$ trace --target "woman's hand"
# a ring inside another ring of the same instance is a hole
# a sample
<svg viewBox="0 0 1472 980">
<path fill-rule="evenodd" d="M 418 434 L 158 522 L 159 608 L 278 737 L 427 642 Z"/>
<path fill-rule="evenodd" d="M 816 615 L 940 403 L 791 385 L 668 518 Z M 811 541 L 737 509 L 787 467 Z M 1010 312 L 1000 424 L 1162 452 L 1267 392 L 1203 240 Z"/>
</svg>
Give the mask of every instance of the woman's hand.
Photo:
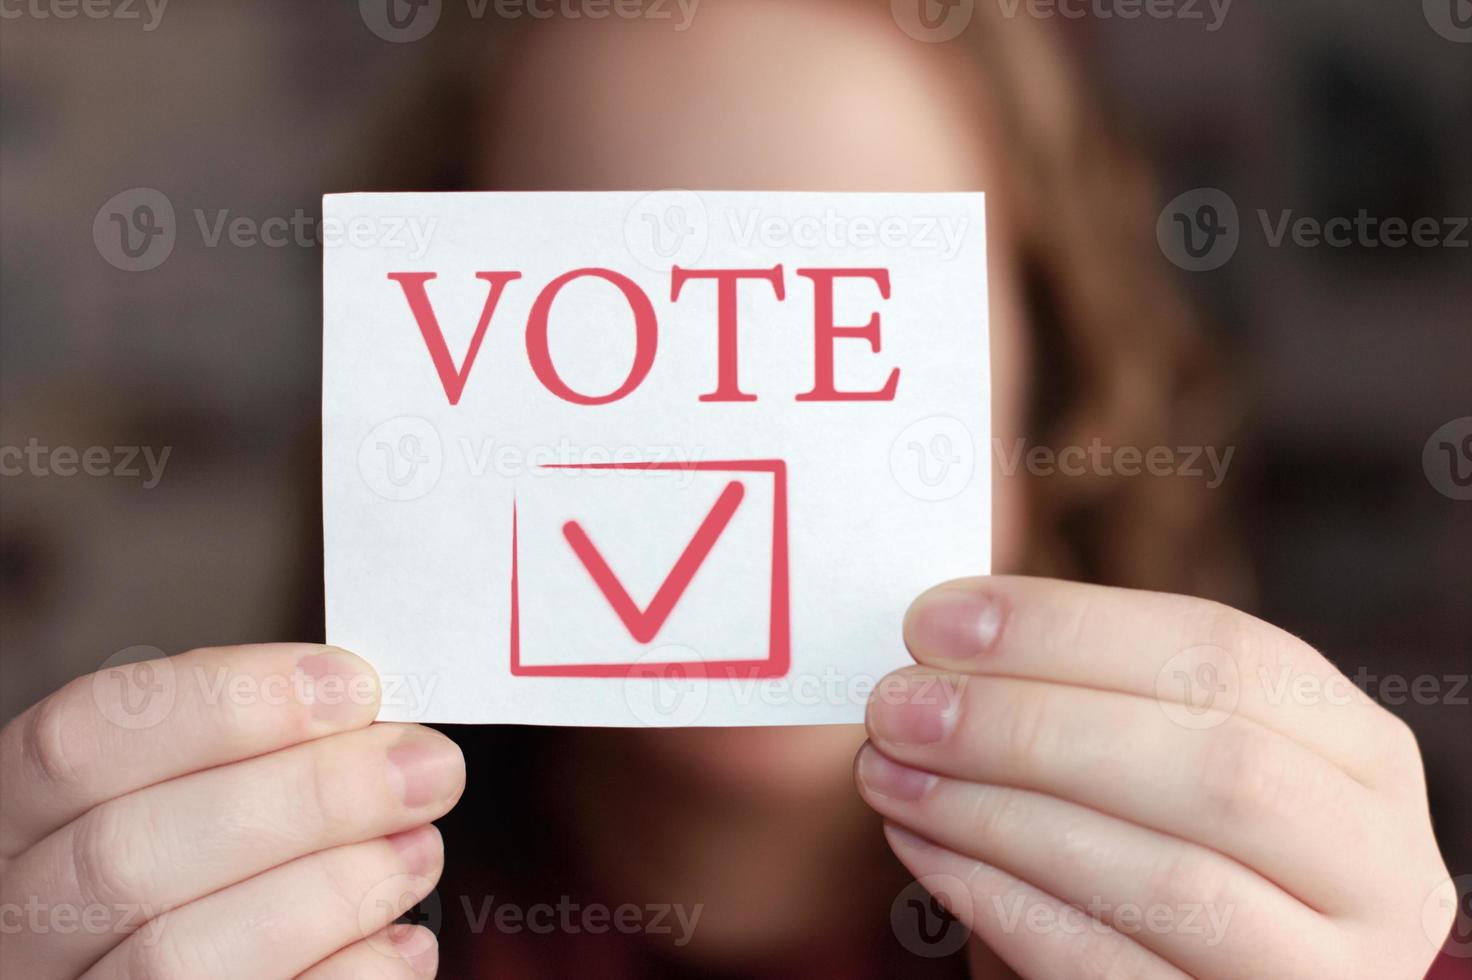
<svg viewBox="0 0 1472 980">
<path fill-rule="evenodd" d="M 0 975 L 18 978 L 114 978 L 409 977 L 433 975 L 437 953 L 431 932 L 388 925 L 432 889 L 443 865 L 442 841 L 430 822 L 450 810 L 464 788 L 464 759 L 451 740 L 417 725 L 373 724 L 380 692 L 373 669 L 358 657 L 326 646 L 271 645 L 197 650 L 177 657 L 114 668 L 74 681 L 10 722 L 0 733 Z"/>
<path fill-rule="evenodd" d="M 1448 879 L 1429 821 L 1422 763 L 1411 731 L 1356 688 L 1317 652 L 1287 633 L 1215 603 L 1190 598 L 1025 578 L 994 577 L 951 582 L 922 595 L 906 617 L 905 640 L 919 664 L 887 677 L 872 697 L 856 777 L 864 799 L 887 819 L 886 834 L 899 858 L 976 936 L 1025 978 L 1273 978 L 1277 980 L 1420 980 L 1452 922 L 1453 904 L 1434 900 Z"/>
</svg>

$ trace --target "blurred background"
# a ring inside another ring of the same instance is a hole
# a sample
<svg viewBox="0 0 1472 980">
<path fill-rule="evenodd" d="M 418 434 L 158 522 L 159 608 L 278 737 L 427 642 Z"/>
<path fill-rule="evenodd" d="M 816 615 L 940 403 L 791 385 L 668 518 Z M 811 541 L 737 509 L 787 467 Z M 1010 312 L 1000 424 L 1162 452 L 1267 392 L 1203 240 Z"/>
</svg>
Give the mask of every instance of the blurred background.
<svg viewBox="0 0 1472 980">
<path fill-rule="evenodd" d="M 312 235 L 323 191 L 344 190 L 385 109 L 425 70 L 428 46 L 376 34 L 356 2 L 112 4 L 100 18 L 44 0 L 6 6 L 0 33 L 0 442 L 8 453 L 0 505 L 0 719 L 138 644 L 173 652 L 203 644 L 295 638 L 320 627 L 318 455 L 321 257 Z M 1221 493 L 1231 496 L 1256 577 L 1257 613 L 1305 637 L 1416 728 L 1426 752 L 1437 827 L 1454 874 L 1472 872 L 1472 709 L 1472 487 L 1472 458 L 1438 448 L 1472 435 L 1472 44 L 1472 10 L 1465 0 L 1392 3 L 1199 3 L 1200 20 L 1056 15 L 1093 88 L 1121 114 L 1159 169 L 1159 207 L 1200 188 L 1219 189 L 1237 210 L 1238 248 L 1201 271 L 1174 269 L 1220 330 L 1243 386 L 1248 419 Z M 1380 219 L 1436 219 L 1435 242 L 1336 246 L 1276 237 L 1281 221 L 1360 214 Z M 60 476 L 17 461 L 28 446 L 108 449 L 108 476 Z M 123 254 L 105 206 L 119 193 L 126 212 L 163 230 L 164 254 Z M 228 234 L 237 218 L 260 231 L 273 218 L 286 240 Z"/>
</svg>

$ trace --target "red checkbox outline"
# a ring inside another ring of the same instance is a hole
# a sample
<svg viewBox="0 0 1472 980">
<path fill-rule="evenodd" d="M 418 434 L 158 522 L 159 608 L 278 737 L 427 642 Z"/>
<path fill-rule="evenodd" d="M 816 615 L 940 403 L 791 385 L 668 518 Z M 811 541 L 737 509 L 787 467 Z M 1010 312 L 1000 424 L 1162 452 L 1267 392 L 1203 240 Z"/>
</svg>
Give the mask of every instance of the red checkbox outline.
<svg viewBox="0 0 1472 980">
<path fill-rule="evenodd" d="M 785 461 L 777 459 L 690 462 L 650 461 L 568 464 L 545 464 L 542 469 L 609 469 L 688 470 L 705 472 L 764 473 L 773 476 L 772 581 L 770 599 L 769 649 L 767 658 L 742 660 L 527 665 L 520 660 L 518 545 L 516 504 L 513 499 L 510 613 L 510 671 L 513 676 L 601 677 L 660 676 L 677 669 L 695 676 L 735 679 L 759 679 L 785 676 L 790 667 L 790 609 L 788 543 L 787 480 Z"/>
</svg>

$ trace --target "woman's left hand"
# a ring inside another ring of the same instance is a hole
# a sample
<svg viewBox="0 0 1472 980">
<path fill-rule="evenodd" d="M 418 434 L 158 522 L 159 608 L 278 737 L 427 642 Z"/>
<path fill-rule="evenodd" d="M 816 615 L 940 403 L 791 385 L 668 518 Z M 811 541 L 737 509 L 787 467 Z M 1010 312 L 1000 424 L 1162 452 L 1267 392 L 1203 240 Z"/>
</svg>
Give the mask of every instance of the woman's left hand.
<svg viewBox="0 0 1472 980">
<path fill-rule="evenodd" d="M 1429 819 L 1422 762 L 1413 734 L 1304 642 L 1253 617 L 1202 599 L 1000 575 L 947 583 L 920 596 L 905 619 L 905 639 L 918 664 L 885 678 L 870 700 L 866 743 L 855 765 L 861 794 L 886 820 L 886 834 L 900 860 L 981 941 L 1023 977 L 1271 977 L 1275 980 L 1421 980 L 1456 911 Z"/>
</svg>

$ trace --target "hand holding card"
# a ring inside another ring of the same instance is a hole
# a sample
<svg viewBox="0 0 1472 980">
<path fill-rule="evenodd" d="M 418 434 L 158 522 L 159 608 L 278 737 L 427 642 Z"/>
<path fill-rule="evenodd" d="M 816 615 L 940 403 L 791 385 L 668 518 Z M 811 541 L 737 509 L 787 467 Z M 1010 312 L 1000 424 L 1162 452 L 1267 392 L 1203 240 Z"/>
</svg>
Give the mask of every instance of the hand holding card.
<svg viewBox="0 0 1472 980">
<path fill-rule="evenodd" d="M 330 195 L 323 210 L 343 221 L 411 213 L 434 229 L 420 257 L 352 240 L 324 255 L 324 495 L 328 638 L 365 654 L 385 677 L 383 719 L 592 725 L 797 724 L 859 721 L 873 683 L 906 660 L 899 625 L 908 598 L 938 577 L 987 570 L 989 522 L 985 252 L 981 195 L 653 193 Z"/>
</svg>

